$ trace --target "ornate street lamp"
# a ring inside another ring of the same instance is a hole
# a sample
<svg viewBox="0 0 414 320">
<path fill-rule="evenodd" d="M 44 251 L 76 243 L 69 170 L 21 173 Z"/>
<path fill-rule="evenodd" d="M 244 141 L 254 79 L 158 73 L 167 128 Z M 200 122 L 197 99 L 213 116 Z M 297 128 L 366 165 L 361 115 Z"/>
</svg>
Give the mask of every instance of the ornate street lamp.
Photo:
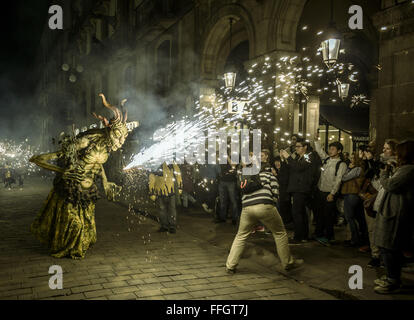
<svg viewBox="0 0 414 320">
<path fill-rule="evenodd" d="M 340 50 L 341 41 L 335 24 L 333 15 L 334 11 L 333 0 L 331 0 L 331 15 L 329 27 L 327 33 L 327 39 L 321 42 L 321 49 L 324 63 L 326 64 L 329 69 L 333 67 L 336 64 Z"/>
<path fill-rule="evenodd" d="M 348 83 L 342 83 L 338 80 L 337 82 L 338 86 L 338 94 L 339 96 L 342 100 L 343 101 L 347 98 L 349 94 L 350 84 Z"/>
<path fill-rule="evenodd" d="M 225 85 L 227 89 L 233 90 L 234 86 L 235 88 L 236 76 L 237 76 L 236 72 L 230 71 L 224 74 Z"/>
<path fill-rule="evenodd" d="M 236 81 L 236 77 L 237 75 L 235 71 L 234 67 L 229 67 L 229 68 L 224 74 L 224 79 L 226 88 L 233 90 L 235 86 Z M 232 28 L 233 18 L 229 18 L 230 30 L 229 53 L 230 51 L 231 53 L 232 45 Z"/>
<path fill-rule="evenodd" d="M 338 59 L 339 52 L 341 41 L 342 40 L 336 39 L 330 39 L 323 41 L 321 44 L 321 48 L 323 59 L 324 62 L 329 69 L 333 67 L 336 63 Z"/>
</svg>

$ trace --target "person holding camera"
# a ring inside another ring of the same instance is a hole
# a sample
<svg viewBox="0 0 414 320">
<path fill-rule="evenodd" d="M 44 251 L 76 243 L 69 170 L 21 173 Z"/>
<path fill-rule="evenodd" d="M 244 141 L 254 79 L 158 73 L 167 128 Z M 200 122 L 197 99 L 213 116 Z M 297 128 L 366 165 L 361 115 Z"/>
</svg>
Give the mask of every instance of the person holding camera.
<svg viewBox="0 0 414 320">
<path fill-rule="evenodd" d="M 309 235 L 309 231 L 308 216 L 306 210 L 306 206 L 309 200 L 312 189 L 312 163 L 309 156 L 310 144 L 299 137 L 296 142 L 295 149 L 296 147 L 296 157 L 292 158 L 285 150 L 281 150 L 280 154 L 287 163 L 289 170 L 289 181 L 287 190 L 292 197 L 292 214 L 294 226 L 294 237 L 291 243 L 298 244 L 307 242 Z"/>
<path fill-rule="evenodd" d="M 386 271 L 386 275 L 374 281 L 375 285 L 374 292 L 381 294 L 388 294 L 398 292 L 401 286 L 401 272 L 403 261 L 403 252 L 410 244 L 414 231 L 414 140 L 402 142 L 396 146 L 397 160 L 397 165 L 394 169 L 391 164 L 387 163 L 387 166 L 381 170 L 380 177 L 380 181 L 384 194 L 378 206 L 374 236 L 374 242 L 376 246 L 380 248 L 381 255 Z"/>
</svg>

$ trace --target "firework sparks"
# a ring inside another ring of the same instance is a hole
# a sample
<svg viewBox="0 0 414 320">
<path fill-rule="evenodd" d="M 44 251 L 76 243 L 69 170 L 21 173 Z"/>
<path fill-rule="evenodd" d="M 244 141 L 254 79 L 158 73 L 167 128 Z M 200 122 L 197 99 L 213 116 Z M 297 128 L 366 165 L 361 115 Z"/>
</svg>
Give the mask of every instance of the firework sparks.
<svg viewBox="0 0 414 320">
<path fill-rule="evenodd" d="M 12 140 L 6 139 L 4 140 L 0 140 L 0 165 L 9 164 L 12 169 L 19 170 L 26 173 L 30 175 L 40 171 L 40 168 L 34 164 L 29 162 L 29 160 L 34 154 L 39 153 L 39 147 L 35 147 L 29 144 L 29 139 L 25 139 L 23 142 L 19 143 Z"/>
<path fill-rule="evenodd" d="M 351 106 L 349 107 L 353 108 L 359 105 L 363 104 L 368 105 L 370 101 L 371 100 L 368 100 L 366 96 L 362 94 L 358 95 L 354 95 L 351 100 Z"/>
</svg>

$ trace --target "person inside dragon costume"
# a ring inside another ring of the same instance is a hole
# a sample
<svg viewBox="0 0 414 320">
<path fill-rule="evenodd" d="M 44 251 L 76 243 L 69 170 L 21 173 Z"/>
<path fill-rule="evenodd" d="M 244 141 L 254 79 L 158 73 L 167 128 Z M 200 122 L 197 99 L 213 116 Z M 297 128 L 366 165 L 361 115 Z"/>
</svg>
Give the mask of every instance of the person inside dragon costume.
<svg viewBox="0 0 414 320">
<path fill-rule="evenodd" d="M 112 110 L 114 117 L 110 120 L 93 112 L 94 116 L 102 121 L 104 128 L 100 129 L 91 129 L 79 134 L 73 138 L 66 138 L 62 143 L 61 151 L 33 156 L 30 161 L 43 168 L 56 172 L 56 176 L 53 183 L 53 187 L 49 194 L 45 203 L 31 226 L 31 231 L 42 243 L 47 245 L 52 256 L 58 258 L 69 257 L 73 259 L 83 259 L 88 248 L 96 242 L 95 205 L 98 198 L 97 178 L 101 176 L 107 199 L 114 202 L 122 187 L 107 181 L 103 165 L 107 160 L 111 151 L 115 151 L 122 147 L 128 134 L 126 123 L 127 117 L 127 111 L 124 116 L 118 108 L 108 103 L 104 95 L 100 93 L 104 106 Z M 56 165 L 48 162 L 56 159 Z M 122 107 L 127 100 L 123 100 Z"/>
</svg>

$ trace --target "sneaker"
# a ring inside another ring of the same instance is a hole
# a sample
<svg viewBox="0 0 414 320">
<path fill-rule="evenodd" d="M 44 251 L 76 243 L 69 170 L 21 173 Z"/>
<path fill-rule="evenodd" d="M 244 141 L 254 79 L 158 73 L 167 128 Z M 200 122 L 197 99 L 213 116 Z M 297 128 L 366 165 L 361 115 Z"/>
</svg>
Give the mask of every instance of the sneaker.
<svg viewBox="0 0 414 320">
<path fill-rule="evenodd" d="M 381 263 L 380 259 L 378 258 L 372 258 L 367 265 L 367 267 L 371 268 L 375 268 L 380 267 Z"/>
<path fill-rule="evenodd" d="M 159 232 L 165 232 L 169 231 L 167 228 L 161 227 L 156 231 Z"/>
<path fill-rule="evenodd" d="M 375 280 L 374 279 L 374 284 L 377 286 L 385 286 L 388 282 L 387 283 L 388 278 L 387 275 L 384 275 L 379 278 Z"/>
<path fill-rule="evenodd" d="M 304 264 L 304 260 L 302 259 L 295 259 L 293 263 L 289 264 L 285 267 L 285 270 L 288 271 L 298 268 Z"/>
<path fill-rule="evenodd" d="M 323 237 L 317 237 L 315 240 L 321 244 L 325 246 L 329 246 L 330 244 L 330 242 L 327 238 Z"/>
<path fill-rule="evenodd" d="M 387 279 L 382 284 L 375 287 L 374 286 L 374 291 L 379 294 L 390 294 L 397 293 L 399 292 L 401 288 L 401 284 L 397 282 L 389 281 L 391 280 Z"/>
<path fill-rule="evenodd" d="M 210 209 L 207 204 L 203 203 L 202 206 L 205 212 L 210 213 L 214 212 L 213 211 L 213 209 Z"/>
<path fill-rule="evenodd" d="M 237 269 L 228 269 L 226 266 L 226 273 L 231 274 L 235 274 L 236 270 Z"/>
</svg>

